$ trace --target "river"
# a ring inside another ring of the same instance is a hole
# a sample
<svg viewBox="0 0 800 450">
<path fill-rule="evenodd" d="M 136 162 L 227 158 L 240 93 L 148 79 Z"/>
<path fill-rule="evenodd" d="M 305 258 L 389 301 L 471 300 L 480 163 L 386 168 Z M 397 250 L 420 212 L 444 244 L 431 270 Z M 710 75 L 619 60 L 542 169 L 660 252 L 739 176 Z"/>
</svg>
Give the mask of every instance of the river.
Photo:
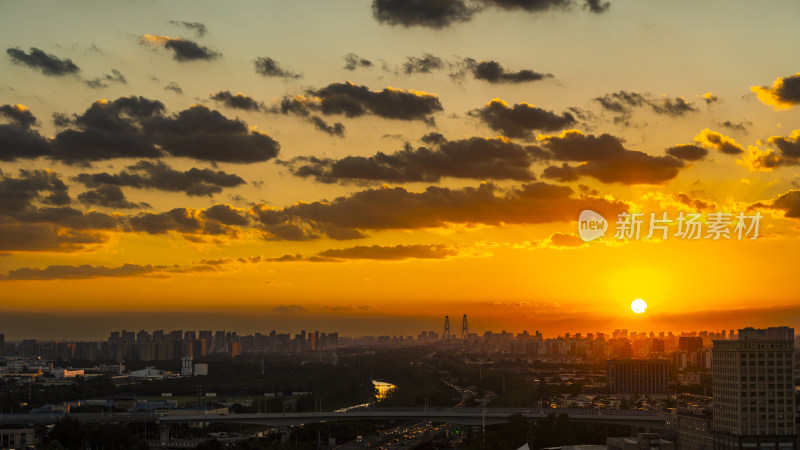
<svg viewBox="0 0 800 450">
<path fill-rule="evenodd" d="M 336 410 L 335 412 L 344 412 L 350 410 L 359 408 L 368 407 L 386 398 L 397 386 L 388 382 L 376 380 L 371 380 L 377 392 L 373 401 L 356 405 L 351 406 Z"/>
</svg>

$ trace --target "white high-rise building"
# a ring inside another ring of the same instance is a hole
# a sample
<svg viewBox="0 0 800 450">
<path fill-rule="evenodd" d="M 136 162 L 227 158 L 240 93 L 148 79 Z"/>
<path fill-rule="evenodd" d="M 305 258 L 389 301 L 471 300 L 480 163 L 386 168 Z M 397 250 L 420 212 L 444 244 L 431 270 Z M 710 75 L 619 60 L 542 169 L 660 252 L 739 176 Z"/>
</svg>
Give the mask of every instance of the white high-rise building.
<svg viewBox="0 0 800 450">
<path fill-rule="evenodd" d="M 193 376 L 193 357 L 189 356 L 181 357 L 181 376 Z"/>
<path fill-rule="evenodd" d="M 715 450 L 796 450 L 795 405 L 793 372 L 794 366 L 794 329 L 789 327 L 771 327 L 766 329 L 745 328 L 739 330 L 738 340 L 714 340 L 712 355 L 714 410 L 713 421 Z"/>
</svg>

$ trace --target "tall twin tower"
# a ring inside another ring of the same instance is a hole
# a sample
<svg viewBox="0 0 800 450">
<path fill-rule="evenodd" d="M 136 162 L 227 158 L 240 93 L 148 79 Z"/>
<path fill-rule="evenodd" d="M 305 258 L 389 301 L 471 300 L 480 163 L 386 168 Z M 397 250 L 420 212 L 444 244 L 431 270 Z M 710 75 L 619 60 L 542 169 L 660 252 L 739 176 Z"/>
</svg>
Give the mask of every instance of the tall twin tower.
<svg viewBox="0 0 800 450">
<path fill-rule="evenodd" d="M 444 325 L 443 340 L 449 340 L 455 337 L 455 335 L 451 334 L 450 327 L 449 316 L 446 315 Z M 467 317 L 466 313 L 463 316 L 462 322 L 461 339 L 463 340 L 467 340 L 469 335 Z"/>
</svg>

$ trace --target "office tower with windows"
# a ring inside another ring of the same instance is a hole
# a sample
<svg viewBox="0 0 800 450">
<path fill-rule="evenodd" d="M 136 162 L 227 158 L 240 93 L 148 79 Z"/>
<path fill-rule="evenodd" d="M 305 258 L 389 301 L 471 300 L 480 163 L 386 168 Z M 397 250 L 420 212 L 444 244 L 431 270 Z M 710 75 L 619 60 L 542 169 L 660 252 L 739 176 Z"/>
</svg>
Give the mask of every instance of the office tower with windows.
<svg viewBox="0 0 800 450">
<path fill-rule="evenodd" d="M 714 450 L 797 450 L 794 414 L 795 402 L 793 381 L 794 355 L 794 330 L 789 327 L 772 327 L 765 329 L 744 328 L 739 330 L 738 340 L 714 340 L 712 354 L 714 409 Z"/>
</svg>

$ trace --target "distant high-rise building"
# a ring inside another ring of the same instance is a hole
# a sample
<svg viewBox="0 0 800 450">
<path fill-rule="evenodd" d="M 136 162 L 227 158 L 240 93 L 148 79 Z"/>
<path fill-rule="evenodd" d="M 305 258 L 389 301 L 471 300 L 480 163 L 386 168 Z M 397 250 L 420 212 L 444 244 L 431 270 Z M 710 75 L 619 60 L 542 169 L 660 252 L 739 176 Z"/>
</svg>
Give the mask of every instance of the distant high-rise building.
<svg viewBox="0 0 800 450">
<path fill-rule="evenodd" d="M 700 351 L 703 349 L 704 342 L 702 337 L 698 336 L 680 336 L 678 342 L 678 347 L 679 351 L 686 352 L 687 363 L 687 367 L 698 368 L 702 367 Z"/>
<path fill-rule="evenodd" d="M 207 348 L 206 341 L 203 339 L 192 340 L 192 356 L 197 357 L 205 357 L 207 354 Z"/>
<path fill-rule="evenodd" d="M 4 356 L 4 347 L 5 343 L 4 338 L 4 334 L 0 333 L 0 357 Z"/>
<path fill-rule="evenodd" d="M 175 359 L 181 355 L 177 353 L 181 350 L 178 346 L 178 352 L 176 352 L 175 341 L 165 340 L 157 343 L 157 359 L 163 361 Z M 177 345 L 180 345 L 179 341 Z"/>
<path fill-rule="evenodd" d="M 695 352 L 703 348 L 703 337 L 679 336 L 679 342 L 678 346 L 679 350 L 684 350 L 690 352 Z"/>
<path fill-rule="evenodd" d="M 149 333 L 145 330 L 141 330 L 137 333 L 136 340 L 138 342 L 147 342 L 151 340 L 151 337 Z"/>
<path fill-rule="evenodd" d="M 744 328 L 739 330 L 737 340 L 714 340 L 712 353 L 714 408 L 714 450 L 734 450 L 749 449 L 772 450 L 793 450 L 797 448 L 796 439 L 794 381 L 793 377 L 794 363 L 794 330 L 789 327 L 773 327 L 765 329 Z"/>
<path fill-rule="evenodd" d="M 213 349 L 212 345 L 213 341 L 213 334 L 211 330 L 201 330 L 199 333 L 199 339 L 205 341 L 206 348 L 203 353 L 203 357 L 208 352 Z"/>
<path fill-rule="evenodd" d="M 639 360 L 626 359 L 622 360 L 608 360 L 607 365 L 607 383 L 609 392 L 613 394 L 652 394 L 668 392 L 668 364 L 666 359 L 643 359 Z"/>
<path fill-rule="evenodd" d="M 219 353 L 226 352 L 228 341 L 227 343 L 225 331 L 219 330 L 221 331 L 216 331 L 214 338 L 214 351 Z"/>
<path fill-rule="evenodd" d="M 601 341 L 605 340 L 605 333 L 601 332 L 597 332 L 596 335 L 596 339 Z M 538 332 L 537 330 L 537 334 L 539 334 Z"/>
<path fill-rule="evenodd" d="M 158 354 L 158 350 L 161 342 L 143 342 L 138 344 L 137 350 L 138 354 L 139 361 L 155 361 L 159 359 Z"/>
<path fill-rule="evenodd" d="M 134 342 L 136 337 L 136 333 L 132 331 L 122 330 L 121 335 L 120 337 L 123 342 Z"/>
<path fill-rule="evenodd" d="M 656 354 L 661 353 L 663 354 L 665 350 L 664 341 L 662 338 L 654 338 L 652 340 L 650 349 L 652 353 Z"/>
</svg>

